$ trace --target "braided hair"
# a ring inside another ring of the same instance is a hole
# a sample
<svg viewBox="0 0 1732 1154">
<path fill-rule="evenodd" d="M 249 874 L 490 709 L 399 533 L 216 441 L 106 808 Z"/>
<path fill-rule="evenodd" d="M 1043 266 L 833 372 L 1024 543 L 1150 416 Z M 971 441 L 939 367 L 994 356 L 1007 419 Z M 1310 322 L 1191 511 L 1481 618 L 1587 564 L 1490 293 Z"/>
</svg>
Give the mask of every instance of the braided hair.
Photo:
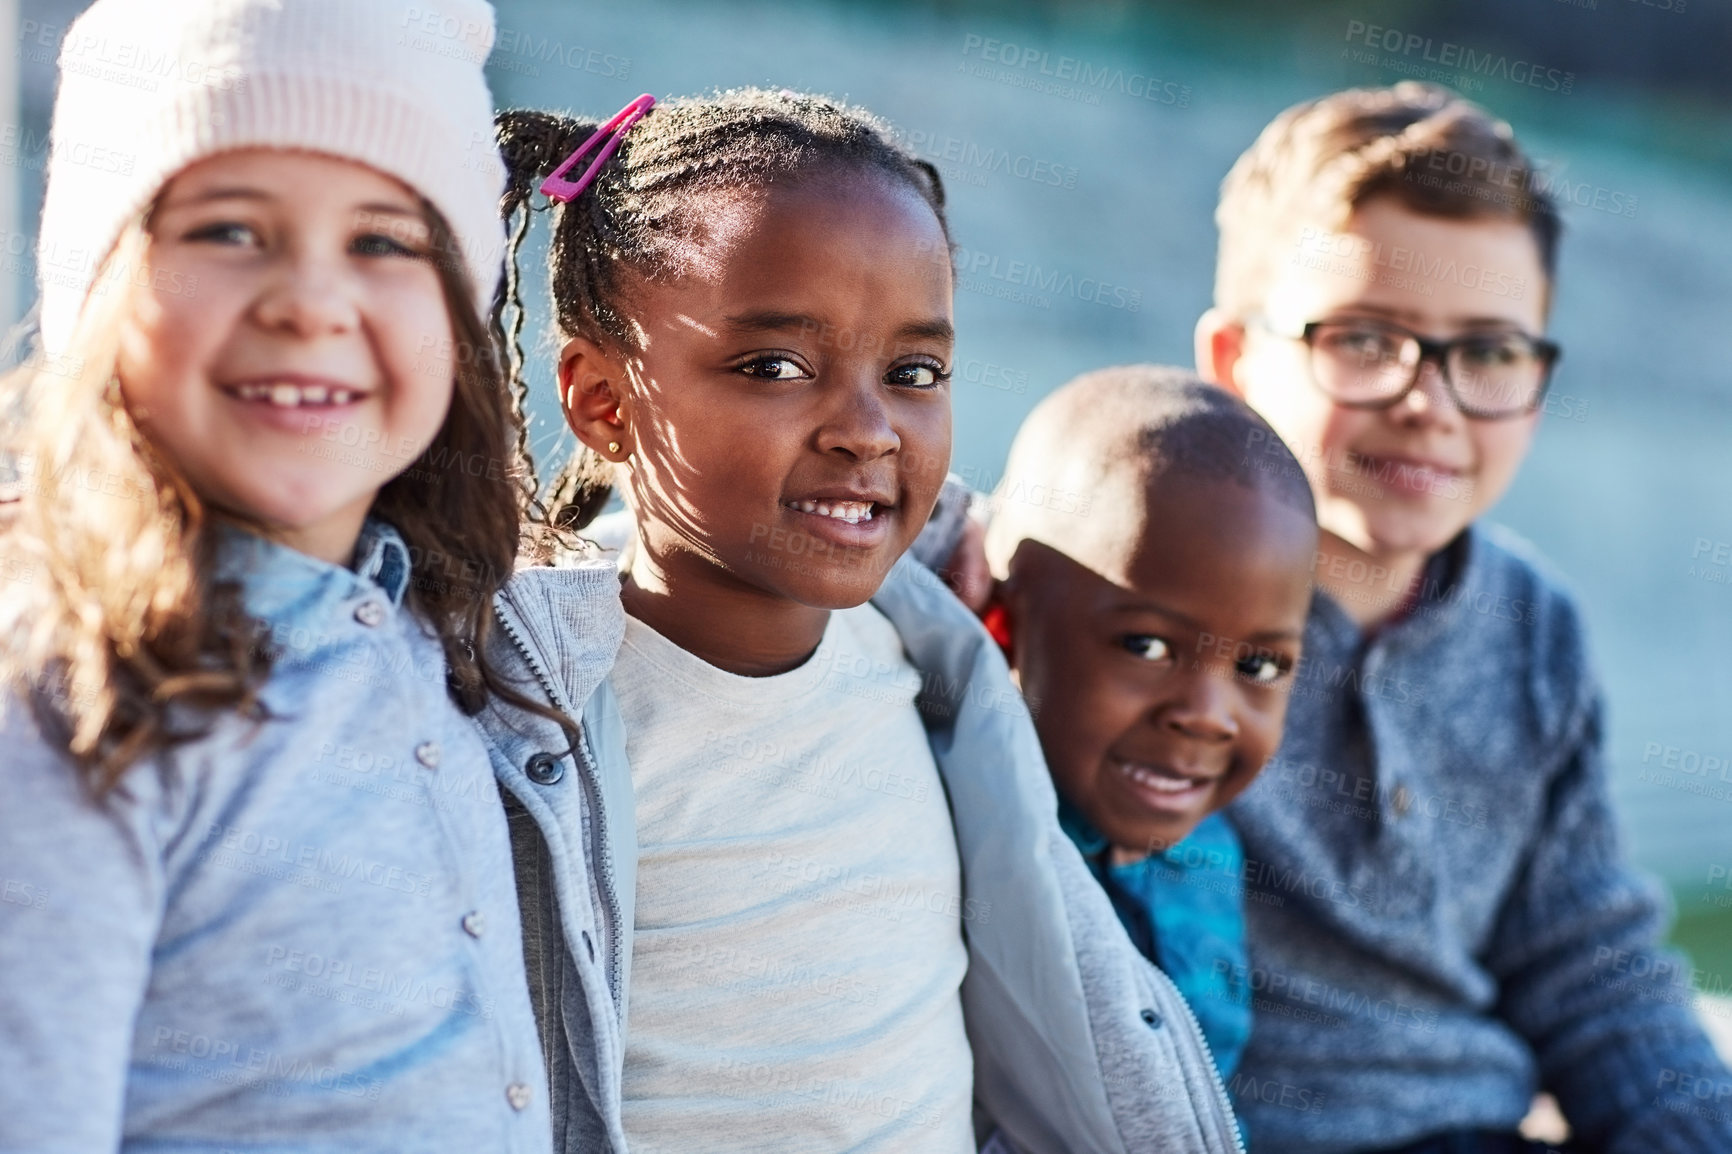
<svg viewBox="0 0 1732 1154">
<path fill-rule="evenodd" d="M 702 243 L 703 194 L 758 187 L 843 167 L 879 172 L 912 187 L 931 207 L 948 242 L 944 190 L 937 170 L 899 145 L 887 123 L 864 110 L 810 94 L 742 87 L 707 98 L 684 98 L 656 104 L 624 137 L 622 144 L 580 197 L 555 208 L 548 271 L 558 331 L 622 349 L 640 348 L 639 332 L 623 306 L 631 280 L 677 277 Z M 530 196 L 544 177 L 599 129 L 601 121 L 530 110 L 506 110 L 496 118 L 498 140 L 509 174 L 500 209 L 509 227 L 507 274 L 493 313 L 495 335 L 506 354 L 518 414 L 525 415 L 527 393 L 522 342 L 524 312 L 518 254 L 530 224 Z M 602 509 L 611 490 L 611 465 L 580 443 L 548 493 L 544 514 L 554 530 L 580 530 Z M 526 441 L 519 445 L 534 475 Z"/>
</svg>

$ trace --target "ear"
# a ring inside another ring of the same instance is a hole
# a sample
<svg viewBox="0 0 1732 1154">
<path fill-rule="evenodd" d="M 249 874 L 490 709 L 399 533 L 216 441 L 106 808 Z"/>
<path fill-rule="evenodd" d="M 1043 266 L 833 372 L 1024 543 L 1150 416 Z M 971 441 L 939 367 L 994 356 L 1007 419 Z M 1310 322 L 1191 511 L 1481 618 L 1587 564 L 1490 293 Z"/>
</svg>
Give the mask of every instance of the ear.
<svg viewBox="0 0 1732 1154">
<path fill-rule="evenodd" d="M 561 349 L 558 370 L 559 395 L 562 410 L 568 425 L 582 443 L 611 461 L 623 461 L 633 450 L 622 409 L 627 401 L 625 366 L 621 359 L 587 338 L 573 337 Z"/>
<path fill-rule="evenodd" d="M 1194 351 L 1198 374 L 1205 380 L 1216 384 L 1237 395 L 1243 396 L 1243 391 L 1236 379 L 1236 368 L 1244 352 L 1245 332 L 1244 324 L 1219 308 L 1211 307 L 1199 318 L 1194 331 Z"/>
</svg>

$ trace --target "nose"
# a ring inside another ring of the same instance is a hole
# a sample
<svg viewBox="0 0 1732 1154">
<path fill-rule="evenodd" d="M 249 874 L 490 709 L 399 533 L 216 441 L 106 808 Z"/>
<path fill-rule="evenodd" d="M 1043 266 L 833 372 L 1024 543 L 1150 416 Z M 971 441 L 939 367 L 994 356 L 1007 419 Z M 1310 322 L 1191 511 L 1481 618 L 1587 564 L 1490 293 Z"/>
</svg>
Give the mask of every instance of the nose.
<svg viewBox="0 0 1732 1154">
<path fill-rule="evenodd" d="M 254 317 L 261 326 L 272 331 L 303 338 L 310 338 L 351 331 L 359 327 L 360 315 L 351 278 L 341 260 L 303 250 L 282 255 L 259 294 L 253 310 Z"/>
<path fill-rule="evenodd" d="M 1158 718 L 1162 727 L 1189 738 L 1210 742 L 1230 741 L 1238 736 L 1239 728 L 1233 707 L 1236 691 L 1229 676 L 1198 661 L 1181 671 L 1183 679 L 1176 688 L 1178 692 L 1161 706 Z"/>
<path fill-rule="evenodd" d="M 1403 423 L 1416 426 L 1460 419 L 1461 415 L 1444 381 L 1442 367 L 1434 360 L 1429 358 L 1421 363 L 1418 378 L 1414 385 L 1394 408 L 1392 415 Z"/>
<path fill-rule="evenodd" d="M 892 453 L 900 447 L 900 437 L 893 426 L 882 387 L 876 378 L 861 374 L 862 379 L 838 387 L 830 400 L 830 408 L 817 434 L 817 448 L 824 453 L 839 452 L 857 461 L 871 461 Z"/>
</svg>

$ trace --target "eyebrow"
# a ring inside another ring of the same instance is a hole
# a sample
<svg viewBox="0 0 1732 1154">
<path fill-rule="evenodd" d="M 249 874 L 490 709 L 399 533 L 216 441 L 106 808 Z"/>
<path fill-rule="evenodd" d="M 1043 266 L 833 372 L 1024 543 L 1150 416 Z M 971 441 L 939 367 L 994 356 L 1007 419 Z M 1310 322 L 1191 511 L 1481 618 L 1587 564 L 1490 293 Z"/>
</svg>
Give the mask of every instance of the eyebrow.
<svg viewBox="0 0 1732 1154">
<path fill-rule="evenodd" d="M 1373 314 L 1373 319 L 1384 318 L 1412 325 L 1421 319 L 1421 314 L 1415 310 L 1397 308 L 1366 302 L 1357 302 L 1350 305 L 1341 306 L 1333 316 L 1349 318 L 1356 314 Z M 1449 322 L 1460 328 L 1499 326 L 1526 332 L 1525 326 L 1507 317 L 1479 316 L 1444 318 Z"/>
<path fill-rule="evenodd" d="M 164 207 L 179 207 L 185 205 L 195 205 L 217 200 L 236 199 L 263 201 L 273 199 L 270 193 L 260 189 L 251 187 L 218 186 L 195 193 L 172 196 L 166 200 Z"/>
<path fill-rule="evenodd" d="M 808 314 L 770 310 L 756 310 L 724 317 L 723 322 L 730 331 L 740 334 L 760 332 L 820 332 L 827 328 L 836 328 Z M 899 327 L 894 335 L 899 338 L 926 339 L 954 341 L 955 331 L 951 322 L 942 318 L 912 322 Z"/>
<path fill-rule="evenodd" d="M 1214 631 L 1190 616 L 1139 595 L 1135 601 L 1123 600 L 1113 606 L 1110 611 L 1116 613 L 1151 612 L 1170 619 L 1195 632 L 1214 635 Z M 1261 631 L 1242 638 L 1234 638 L 1233 640 L 1246 643 L 1261 643 L 1300 639 L 1303 635 L 1302 630 L 1287 629 Z"/>
<path fill-rule="evenodd" d="M 423 214 L 416 209 L 397 204 L 382 202 L 370 202 L 355 206 L 355 211 L 378 215 L 389 215 L 409 218 L 419 221 L 424 219 Z"/>
<path fill-rule="evenodd" d="M 242 200 L 258 202 L 269 202 L 279 198 L 272 192 L 252 186 L 219 186 L 188 195 L 172 197 L 164 203 L 164 207 L 184 207 L 224 200 Z M 422 220 L 424 216 L 418 211 L 401 204 L 374 201 L 353 206 L 354 212 Z"/>
</svg>

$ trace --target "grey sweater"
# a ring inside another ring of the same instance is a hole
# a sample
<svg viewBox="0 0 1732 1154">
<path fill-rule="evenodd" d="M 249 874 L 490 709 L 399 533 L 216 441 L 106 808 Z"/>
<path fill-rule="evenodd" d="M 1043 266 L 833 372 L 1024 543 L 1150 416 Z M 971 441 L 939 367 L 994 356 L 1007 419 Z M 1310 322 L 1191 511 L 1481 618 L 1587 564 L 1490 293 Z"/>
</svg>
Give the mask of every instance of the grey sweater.
<svg viewBox="0 0 1732 1154">
<path fill-rule="evenodd" d="M 1454 1128 L 1515 1129 L 1539 1086 L 1555 1093 L 1583 1149 L 1631 1154 L 1732 1152 L 1732 1080 L 1692 1015 L 1688 967 L 1658 951 L 1664 903 L 1629 867 L 1620 847 L 1601 757 L 1601 708 L 1575 604 L 1525 546 L 1507 533 L 1473 528 L 1432 560 L 1417 611 L 1367 640 L 1337 603 L 1319 593 L 1305 633 L 1303 661 L 1279 754 L 1230 811 L 1245 843 L 1254 1026 L 1248 1051 L 1230 1085 L 1254 1151 L 1315 1154 L 1381 1149 Z"/>
</svg>

